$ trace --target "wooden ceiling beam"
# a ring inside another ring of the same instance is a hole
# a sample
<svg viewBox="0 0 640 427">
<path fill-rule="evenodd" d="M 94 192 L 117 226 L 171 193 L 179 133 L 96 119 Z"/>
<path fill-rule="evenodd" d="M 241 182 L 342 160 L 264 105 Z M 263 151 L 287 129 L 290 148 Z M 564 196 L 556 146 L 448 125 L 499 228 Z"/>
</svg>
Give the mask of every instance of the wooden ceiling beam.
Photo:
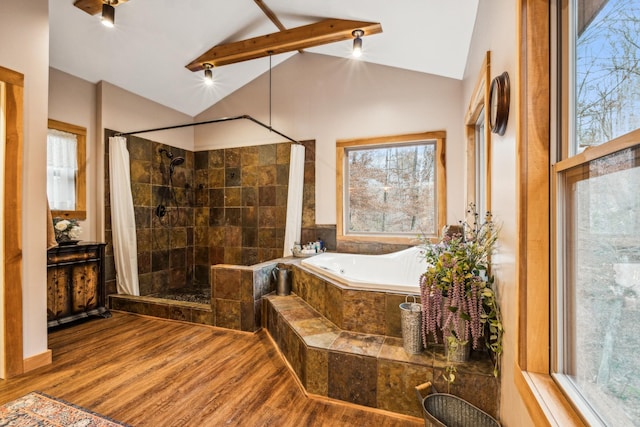
<svg viewBox="0 0 640 427">
<path fill-rule="evenodd" d="M 280 31 L 285 31 L 286 28 L 281 22 L 277 16 L 266 4 L 263 0 L 254 0 L 254 1 L 262 11 Z M 297 51 L 300 53 L 305 53 L 301 48 Z"/>
<path fill-rule="evenodd" d="M 102 12 L 102 4 L 108 2 L 105 0 L 76 0 L 73 5 L 78 8 L 91 15 L 95 15 Z M 129 0 L 111 0 L 110 4 L 114 7 Z"/>
<path fill-rule="evenodd" d="M 362 30 L 365 36 L 382 32 L 382 28 L 380 23 L 335 19 L 327 19 L 316 23 L 294 28 L 241 41 L 215 46 L 186 66 L 190 70 L 196 72 L 204 69 L 203 64 L 208 63 L 214 66 L 221 66 L 268 56 L 272 54 L 278 54 L 345 40 L 353 39 L 352 31 L 358 29 Z"/>
</svg>

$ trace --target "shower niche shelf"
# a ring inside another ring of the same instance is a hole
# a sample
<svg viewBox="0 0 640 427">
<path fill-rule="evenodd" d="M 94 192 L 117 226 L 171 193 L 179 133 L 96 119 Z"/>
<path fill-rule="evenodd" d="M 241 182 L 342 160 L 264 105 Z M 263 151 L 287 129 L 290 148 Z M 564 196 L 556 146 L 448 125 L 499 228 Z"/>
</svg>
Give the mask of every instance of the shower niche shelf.
<svg viewBox="0 0 640 427">
<path fill-rule="evenodd" d="M 91 316 L 111 317 L 110 311 L 105 307 L 105 296 L 104 261 L 105 243 L 81 242 L 79 244 L 58 246 L 52 248 L 47 251 L 47 324 L 49 328 Z"/>
</svg>

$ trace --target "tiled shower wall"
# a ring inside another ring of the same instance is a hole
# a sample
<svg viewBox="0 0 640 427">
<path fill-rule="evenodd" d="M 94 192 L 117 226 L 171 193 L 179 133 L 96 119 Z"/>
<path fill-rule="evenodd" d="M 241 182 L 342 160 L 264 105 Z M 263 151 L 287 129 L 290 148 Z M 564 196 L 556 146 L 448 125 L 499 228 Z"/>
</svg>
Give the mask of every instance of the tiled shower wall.
<svg viewBox="0 0 640 427">
<path fill-rule="evenodd" d="M 195 186 L 208 189 L 196 198 L 198 204 L 208 206 L 201 219 L 196 208 L 196 236 L 207 233 L 209 238 L 205 243 L 196 239 L 196 264 L 208 260 L 209 265 L 222 264 L 251 265 L 281 257 L 283 252 L 289 172 L 290 142 L 265 145 L 195 152 Z M 315 224 L 315 142 L 304 142 L 306 149 L 303 207 L 303 227 Z M 305 173 L 308 169 L 314 173 Z"/>
<path fill-rule="evenodd" d="M 179 149 L 130 135 L 126 141 L 130 156 L 131 183 L 136 221 L 138 253 L 138 269 L 141 295 L 156 294 L 168 289 L 209 286 L 211 264 L 252 265 L 282 256 L 288 185 L 290 143 L 284 143 L 195 152 Z M 306 149 L 303 200 L 303 236 L 314 234 L 315 220 L 315 141 L 306 141 Z M 106 273 L 107 293 L 116 293 L 115 274 L 112 245 L 108 161 L 108 144 L 106 144 L 105 163 L 105 238 L 107 242 Z M 185 157 L 185 163 L 174 168 L 173 186 L 169 186 L 169 159 L 158 151 L 162 148 L 168 149 L 176 157 Z M 156 216 L 156 207 L 162 203 L 167 207 L 167 215 L 161 219 Z M 106 131 L 106 137 L 112 136 L 114 132 Z"/>
</svg>

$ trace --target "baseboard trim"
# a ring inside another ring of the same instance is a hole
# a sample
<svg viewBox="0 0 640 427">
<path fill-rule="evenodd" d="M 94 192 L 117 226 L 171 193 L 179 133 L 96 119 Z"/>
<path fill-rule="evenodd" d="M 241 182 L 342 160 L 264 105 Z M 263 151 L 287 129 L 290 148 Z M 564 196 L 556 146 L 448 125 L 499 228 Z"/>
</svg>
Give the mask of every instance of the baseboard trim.
<svg viewBox="0 0 640 427">
<path fill-rule="evenodd" d="M 24 373 L 31 371 L 44 366 L 48 365 L 52 363 L 52 352 L 49 348 L 48 350 L 40 354 L 29 357 L 23 360 L 23 369 Z"/>
</svg>

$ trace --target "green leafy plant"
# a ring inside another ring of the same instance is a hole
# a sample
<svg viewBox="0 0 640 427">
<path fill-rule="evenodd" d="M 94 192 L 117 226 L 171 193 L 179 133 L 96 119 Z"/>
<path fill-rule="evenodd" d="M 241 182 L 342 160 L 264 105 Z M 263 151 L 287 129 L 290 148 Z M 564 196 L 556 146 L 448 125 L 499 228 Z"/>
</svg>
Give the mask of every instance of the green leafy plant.
<svg viewBox="0 0 640 427">
<path fill-rule="evenodd" d="M 482 338 L 494 361 L 494 375 L 499 376 L 499 365 L 504 331 L 499 307 L 493 285 L 494 281 L 490 271 L 490 258 L 497 242 L 499 230 L 489 211 L 481 218 L 474 204 L 470 204 L 467 213 L 467 219 L 454 226 L 445 227 L 441 241 L 435 244 L 423 242 L 425 257 L 428 266 L 420 281 L 423 322 L 423 342 L 427 345 L 427 336 L 431 333 L 437 343 L 438 332 L 455 347 L 471 342 L 474 349 L 479 348 Z"/>
</svg>

